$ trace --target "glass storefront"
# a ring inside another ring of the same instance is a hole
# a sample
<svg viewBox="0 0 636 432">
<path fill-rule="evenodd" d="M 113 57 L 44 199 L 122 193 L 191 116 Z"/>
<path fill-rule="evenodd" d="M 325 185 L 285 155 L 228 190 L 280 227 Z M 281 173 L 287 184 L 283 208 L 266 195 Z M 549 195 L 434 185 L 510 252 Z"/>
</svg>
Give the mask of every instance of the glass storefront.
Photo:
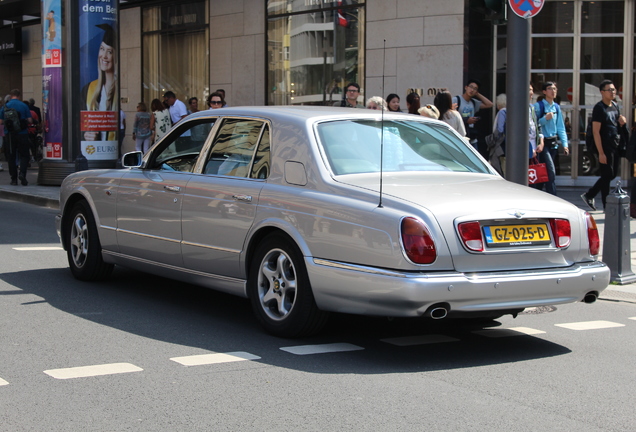
<svg viewBox="0 0 636 432">
<path fill-rule="evenodd" d="M 267 6 L 268 19 L 267 24 L 267 104 L 272 105 L 331 105 L 340 101 L 343 97 L 343 88 L 350 82 L 358 82 L 362 87 L 365 74 L 364 49 L 364 8 L 363 1 L 352 1 L 344 2 L 340 0 L 322 1 L 293 0 L 285 2 L 270 0 Z"/>
<path fill-rule="evenodd" d="M 206 0 L 193 2 L 147 7 L 142 8 L 142 70 L 143 100 L 148 106 L 153 99 L 163 100 L 163 94 L 167 91 L 173 91 L 180 100 L 186 103 L 189 98 L 196 97 L 200 100 L 205 99 L 209 93 L 209 51 L 208 8 L 209 2 Z M 200 107 L 205 105 L 200 103 Z"/>
<path fill-rule="evenodd" d="M 598 85 L 604 79 L 611 79 L 620 90 L 616 100 L 622 110 L 624 110 L 622 89 L 624 85 L 624 65 L 633 63 L 636 68 L 636 60 L 624 56 L 636 57 L 636 52 L 627 55 L 624 50 L 626 17 L 634 5 L 624 1 L 604 0 L 589 1 L 585 0 L 547 0 L 541 12 L 532 21 L 531 80 L 535 88 L 535 97 L 543 96 L 541 86 L 547 81 L 556 81 L 558 90 L 557 97 L 563 112 L 571 151 L 569 155 L 564 155 L 562 147 L 557 162 L 557 175 L 574 178 L 597 175 L 598 160 L 587 149 L 585 131 L 594 105 L 601 99 Z M 505 92 L 506 72 L 505 64 L 506 26 L 498 26 L 497 30 L 496 47 L 499 60 L 496 66 L 496 87 L 499 93 Z"/>
</svg>

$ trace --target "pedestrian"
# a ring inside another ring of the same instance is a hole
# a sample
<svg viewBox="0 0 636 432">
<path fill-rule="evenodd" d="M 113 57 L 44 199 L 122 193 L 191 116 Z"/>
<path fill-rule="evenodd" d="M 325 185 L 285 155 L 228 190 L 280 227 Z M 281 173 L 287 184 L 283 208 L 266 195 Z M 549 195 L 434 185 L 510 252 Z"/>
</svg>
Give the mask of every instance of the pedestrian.
<svg viewBox="0 0 636 432">
<path fill-rule="evenodd" d="M 493 105 L 491 101 L 479 92 L 482 83 L 475 79 L 469 79 L 466 83 L 463 94 L 454 98 L 453 102 L 457 104 L 457 110 L 462 117 L 467 135 L 471 144 L 476 149 L 485 157 L 487 157 L 487 150 L 483 135 L 477 124 L 480 120 L 479 111 L 491 108 Z"/>
<path fill-rule="evenodd" d="M 418 111 L 421 106 L 420 105 L 420 97 L 416 92 L 412 92 L 407 95 L 406 100 L 407 108 L 407 112 L 411 114 L 420 115 Z"/>
<path fill-rule="evenodd" d="M 221 94 L 222 96 L 223 103 L 222 107 L 228 107 L 229 105 L 227 104 L 226 97 L 226 93 L 224 89 L 219 88 L 214 92 L 217 92 Z M 219 108 L 221 108 L 220 106 Z"/>
<path fill-rule="evenodd" d="M 144 102 L 140 102 L 137 106 L 137 111 L 134 122 L 132 136 L 136 144 L 136 151 L 140 151 L 145 154 L 151 146 L 154 134 L 155 117 L 150 115 L 147 111 L 147 107 Z"/>
<path fill-rule="evenodd" d="M 341 101 L 335 102 L 333 106 L 347 107 L 352 108 L 366 108 L 362 104 L 358 102 L 358 98 L 360 94 L 360 85 L 354 82 L 352 82 L 347 85 L 346 90 Z"/>
<path fill-rule="evenodd" d="M 367 109 L 378 110 L 387 111 L 387 105 L 383 98 L 379 96 L 374 96 L 370 98 L 369 98 L 366 104 Z"/>
<path fill-rule="evenodd" d="M 507 98 L 505 92 L 496 96 L 495 105 L 498 110 L 493 123 L 493 134 L 497 137 L 501 137 L 491 149 L 489 146 L 489 161 L 494 168 L 503 176 L 505 177 L 505 154 L 506 136 Z"/>
<path fill-rule="evenodd" d="M 434 105 L 430 104 L 427 104 L 420 108 L 419 107 L 418 113 L 422 116 L 423 116 L 434 119 L 439 119 L 439 112 L 438 108 Z"/>
<path fill-rule="evenodd" d="M 120 109 L 120 123 L 118 139 L 118 153 L 120 158 L 122 154 L 122 146 L 125 135 L 126 125 L 125 113 L 124 113 L 123 109 Z"/>
<path fill-rule="evenodd" d="M 400 106 L 400 98 L 397 94 L 393 93 L 392 93 L 387 96 L 386 100 L 387 106 L 388 111 L 395 112 L 402 112 L 402 110 Z"/>
<path fill-rule="evenodd" d="M 4 132 L 3 148 L 10 174 L 11 180 L 10 185 L 17 185 L 18 179 L 23 186 L 29 185 L 26 176 L 29 159 L 29 142 L 27 125 L 32 123 L 31 113 L 27 104 L 20 100 L 21 92 L 19 89 L 14 89 L 9 92 L 10 98 L 0 110 L 0 126 L 3 126 Z M 17 122 L 11 121 L 14 117 L 14 114 L 18 117 Z M 6 124 L 5 120 L 8 120 L 12 125 Z M 13 124 L 14 130 L 10 130 Z"/>
<path fill-rule="evenodd" d="M 217 91 L 209 95 L 207 101 L 209 109 L 218 109 L 226 106 L 224 99 L 224 97 L 222 93 Z"/>
<path fill-rule="evenodd" d="M 582 199 L 592 210 L 596 210 L 595 197 L 600 191 L 604 209 L 607 197 L 609 195 L 610 183 L 616 177 L 619 168 L 620 156 L 617 151 L 620 140 L 620 128 L 626 127 L 626 118 L 620 114 L 618 106 L 614 100 L 616 93 L 616 88 L 612 80 L 603 80 L 599 86 L 602 99 L 594 106 L 592 114 L 592 139 L 588 146 L 595 146 L 598 153 L 600 177 L 592 187 L 585 193 L 581 195 Z"/>
<path fill-rule="evenodd" d="M 452 97 L 449 91 L 442 91 L 437 93 L 434 99 L 434 104 L 437 108 L 439 112 L 439 119 L 450 125 L 454 129 L 464 138 L 466 135 L 466 130 L 461 116 L 457 111 L 452 108 Z"/>
<path fill-rule="evenodd" d="M 545 184 L 546 192 L 556 196 L 556 193 L 554 171 L 554 167 L 549 153 L 545 147 L 544 139 L 539 121 L 537 117 L 535 107 L 532 103 L 532 99 L 534 92 L 532 84 L 529 84 L 529 96 L 530 100 L 529 107 L 529 152 L 532 154 L 529 154 L 530 159 L 538 158 L 539 163 L 545 163 L 548 176 L 548 182 L 531 184 L 530 187 L 539 190 L 543 190 Z"/>
<path fill-rule="evenodd" d="M 172 125 L 169 111 L 159 99 L 153 99 L 151 103 L 151 109 L 153 113 L 154 121 L 154 138 L 155 142 L 160 140 L 170 129 Z"/>
<path fill-rule="evenodd" d="M 198 98 L 196 97 L 191 97 L 188 101 L 188 105 L 189 107 L 188 112 L 189 114 L 194 113 L 199 111 L 198 104 Z"/>
<path fill-rule="evenodd" d="M 187 116 L 188 114 L 185 104 L 181 100 L 177 99 L 175 93 L 171 91 L 167 91 L 164 95 L 164 101 L 169 105 L 169 109 L 173 126 L 177 124 L 180 120 Z"/>
<path fill-rule="evenodd" d="M 559 104 L 556 102 L 557 92 L 557 87 L 556 83 L 552 81 L 547 81 L 542 87 L 544 98 L 535 104 L 535 110 L 544 135 L 544 142 L 547 150 L 551 155 L 555 168 L 555 173 L 560 175 L 560 168 L 558 162 L 558 156 L 559 140 L 564 150 L 565 155 L 569 155 L 568 139 L 566 131 L 564 117 Z"/>
<path fill-rule="evenodd" d="M 539 163 L 545 164 L 548 176 L 548 181 L 543 183 L 537 183 L 531 186 L 536 189 L 540 190 L 544 190 L 549 193 L 556 196 L 556 179 L 555 177 L 556 173 L 552 157 L 545 143 L 545 134 L 542 126 L 539 120 L 536 104 L 531 103 L 534 93 L 532 84 L 530 84 L 530 97 L 531 117 L 536 120 L 541 136 L 541 141 L 543 144 L 540 148 L 537 146 L 535 155 Z M 542 101 L 538 103 L 544 103 Z"/>
<path fill-rule="evenodd" d="M 0 150 L 4 149 L 3 148 L 4 135 L 4 127 L 2 126 L 0 126 Z M 1 110 L 4 105 L 4 104 L 3 100 L 0 99 L 0 108 Z M 1 163 L 0 164 L 0 172 L 4 170 L 4 169 Z"/>
</svg>

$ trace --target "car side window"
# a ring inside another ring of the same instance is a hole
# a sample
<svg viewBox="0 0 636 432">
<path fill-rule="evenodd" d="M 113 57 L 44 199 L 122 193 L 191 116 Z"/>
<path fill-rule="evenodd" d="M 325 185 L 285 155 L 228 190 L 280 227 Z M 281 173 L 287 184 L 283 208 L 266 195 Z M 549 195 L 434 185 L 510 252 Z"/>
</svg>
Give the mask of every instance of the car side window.
<svg viewBox="0 0 636 432">
<path fill-rule="evenodd" d="M 153 153 L 149 165 L 150 169 L 157 169 L 171 171 L 178 171 L 191 172 L 214 124 L 216 119 L 199 119 L 181 123 L 174 127 L 161 142 L 157 148 L 153 149 Z"/>
<path fill-rule="evenodd" d="M 264 122 L 256 120 L 236 119 L 226 119 L 221 126 L 213 144 L 208 160 L 205 165 L 204 174 L 212 174 L 239 177 L 247 177 L 249 172 L 249 168 L 255 153 L 261 132 L 264 126 Z"/>
<path fill-rule="evenodd" d="M 270 166 L 270 137 L 269 128 L 266 124 L 263 129 L 250 174 L 250 178 L 264 179 L 268 178 Z"/>
</svg>

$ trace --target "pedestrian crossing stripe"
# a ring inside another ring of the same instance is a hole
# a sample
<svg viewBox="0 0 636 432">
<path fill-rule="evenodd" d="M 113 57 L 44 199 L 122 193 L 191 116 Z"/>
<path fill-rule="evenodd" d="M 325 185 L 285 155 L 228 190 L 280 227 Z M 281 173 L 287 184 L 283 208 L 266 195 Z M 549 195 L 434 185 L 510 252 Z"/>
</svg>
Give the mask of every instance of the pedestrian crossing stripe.
<svg viewBox="0 0 636 432">
<path fill-rule="evenodd" d="M 220 353 L 186 356 L 170 358 L 170 360 L 186 366 L 192 366 L 224 363 L 251 360 L 259 360 L 261 357 L 245 352 L 231 352 L 229 353 Z"/>
<path fill-rule="evenodd" d="M 362 347 L 347 343 L 334 343 L 330 344 L 310 345 L 283 347 L 279 349 L 296 355 L 305 355 L 351 351 L 364 350 L 364 348 Z"/>
<path fill-rule="evenodd" d="M 627 319 L 633 320 L 636 320 L 636 317 L 631 317 Z"/>
<path fill-rule="evenodd" d="M 9 384 L 8 382 L 1 378 L 0 379 L 0 386 L 5 386 Z"/>
<path fill-rule="evenodd" d="M 57 369 L 45 370 L 44 373 L 56 379 L 67 379 L 88 377 L 108 375 L 143 371 L 143 369 L 129 363 L 114 363 L 110 364 L 107 364 Z"/>
<path fill-rule="evenodd" d="M 63 248 L 58 246 L 54 247 L 14 247 L 13 250 L 20 251 L 58 251 L 63 250 Z"/>
<path fill-rule="evenodd" d="M 560 324 L 555 324 L 555 326 L 564 328 L 572 330 L 589 330 L 610 328 L 619 327 L 623 327 L 626 325 L 622 324 L 608 321 L 598 320 L 599 321 L 594 321 L 580 322 Z"/>
<path fill-rule="evenodd" d="M 425 335 L 411 336 L 392 338 L 385 339 L 381 339 L 381 341 L 387 343 L 398 346 L 409 346 L 438 343 L 455 342 L 460 340 L 449 336 L 435 334 Z"/>
<path fill-rule="evenodd" d="M 533 335 L 544 334 L 547 332 L 539 330 L 525 327 L 512 327 L 514 328 L 496 329 L 486 329 L 482 330 L 474 331 L 472 333 L 491 338 L 510 337 L 516 336 Z"/>
</svg>

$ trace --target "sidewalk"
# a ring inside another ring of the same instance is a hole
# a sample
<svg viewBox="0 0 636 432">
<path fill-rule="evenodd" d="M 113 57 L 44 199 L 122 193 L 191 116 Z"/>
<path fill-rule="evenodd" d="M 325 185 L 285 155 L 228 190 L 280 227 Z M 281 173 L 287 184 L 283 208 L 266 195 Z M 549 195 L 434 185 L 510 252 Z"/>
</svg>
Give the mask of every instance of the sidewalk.
<svg viewBox="0 0 636 432">
<path fill-rule="evenodd" d="M 43 186 L 37 185 L 37 163 L 33 163 L 27 172 L 28 186 L 10 186 L 10 177 L 6 161 L 1 161 L 4 171 L 0 171 L 0 198 L 8 199 L 52 208 L 59 208 L 59 186 Z M 593 216 L 597 224 L 601 240 L 603 242 L 605 215 L 602 210 L 590 211 L 582 200 L 580 196 L 588 187 L 557 186 L 559 197 L 568 201 L 580 208 L 589 211 Z M 630 226 L 630 246 L 632 271 L 636 272 L 636 219 L 631 219 Z M 609 290 L 619 292 L 614 294 L 626 293 L 630 297 L 630 301 L 636 302 L 636 283 L 627 285 L 610 285 Z M 600 208 L 600 195 L 596 200 Z M 607 298 L 607 294 L 605 293 L 601 296 Z"/>
</svg>

